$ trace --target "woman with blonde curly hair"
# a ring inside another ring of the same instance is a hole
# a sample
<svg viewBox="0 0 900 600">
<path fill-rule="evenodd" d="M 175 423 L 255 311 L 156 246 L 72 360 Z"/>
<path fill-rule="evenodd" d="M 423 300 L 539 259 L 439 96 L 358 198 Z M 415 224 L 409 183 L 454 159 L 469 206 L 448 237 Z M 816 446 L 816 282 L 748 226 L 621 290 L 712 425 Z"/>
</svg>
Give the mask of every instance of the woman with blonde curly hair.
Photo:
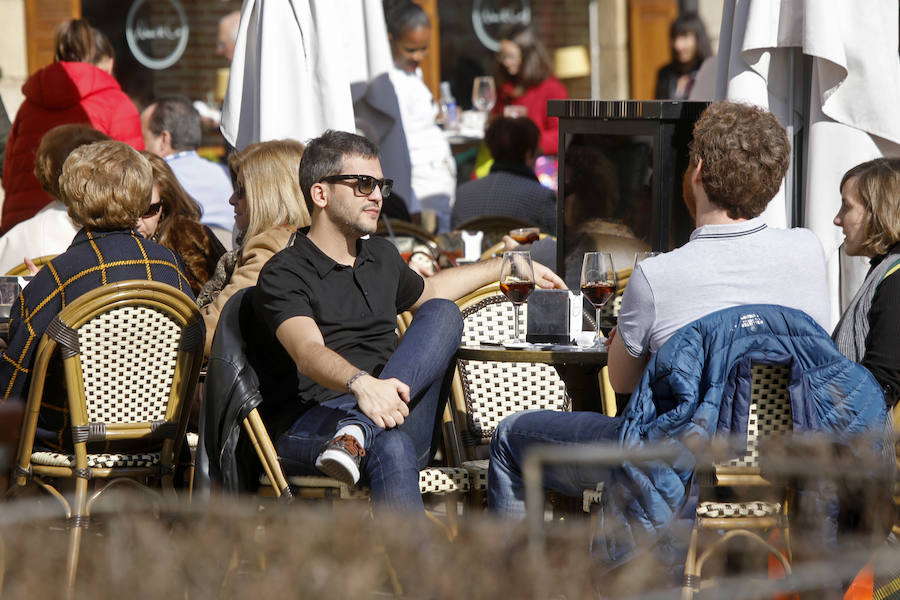
<svg viewBox="0 0 900 600">
<path fill-rule="evenodd" d="M 149 161 L 153 171 L 153 188 L 151 204 L 146 212 L 138 219 L 137 228 L 141 235 L 175 251 L 185 263 L 185 274 L 195 295 L 199 293 L 203 286 L 211 277 L 219 259 L 225 252 L 225 248 L 211 230 L 200 222 L 201 209 L 198 203 L 190 197 L 178 181 L 168 164 L 161 158 L 149 152 L 141 152 Z"/>
<path fill-rule="evenodd" d="M 198 298 L 207 329 L 206 350 L 208 355 L 219 315 L 226 302 L 236 291 L 256 284 L 261 268 L 270 257 L 290 244 L 296 229 L 310 225 L 310 219 L 299 184 L 299 166 L 305 146 L 295 140 L 285 139 L 251 144 L 241 151 L 231 155 L 228 161 L 234 192 L 229 201 L 234 207 L 236 227 L 239 231 L 238 248 L 222 256 L 213 277 L 204 287 Z"/>
<path fill-rule="evenodd" d="M 893 407 L 900 395 L 900 318 L 896 308 L 900 303 L 900 199 L 900 159 L 880 158 L 863 163 L 852 168 L 843 176 L 840 186 L 842 200 L 840 209 L 834 219 L 834 224 L 842 228 L 845 238 L 843 246 L 847 255 L 869 257 L 871 266 L 862 285 L 843 314 L 832 336 L 842 353 L 870 370 L 884 390 L 886 401 Z"/>
</svg>

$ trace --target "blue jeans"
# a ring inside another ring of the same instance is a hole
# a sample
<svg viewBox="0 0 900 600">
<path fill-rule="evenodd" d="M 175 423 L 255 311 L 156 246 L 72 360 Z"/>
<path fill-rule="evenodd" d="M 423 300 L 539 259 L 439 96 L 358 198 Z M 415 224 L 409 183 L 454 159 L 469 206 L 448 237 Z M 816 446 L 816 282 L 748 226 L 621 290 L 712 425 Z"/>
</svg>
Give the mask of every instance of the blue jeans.
<svg viewBox="0 0 900 600">
<path fill-rule="evenodd" d="M 442 391 L 444 382 L 449 380 L 451 362 L 460 342 L 463 326 L 461 314 L 456 304 L 447 300 L 433 299 L 422 305 L 392 356 L 378 377 L 383 379 L 396 378 L 410 387 L 409 415 L 399 427 L 384 429 L 377 426 L 359 409 L 354 394 L 345 394 L 311 407 L 277 440 L 276 449 L 287 471 L 291 473 L 317 473 L 314 465 L 317 457 L 339 428 L 346 425 L 358 425 L 364 430 L 366 455 L 361 462 L 361 483 L 369 486 L 373 503 L 379 508 L 384 507 L 394 510 L 423 511 L 424 507 L 419 490 L 419 471 L 427 465 L 433 454 L 433 443 L 446 396 Z"/>
<path fill-rule="evenodd" d="M 604 442 L 617 442 L 621 420 L 592 412 L 565 412 L 542 410 L 520 412 L 505 418 L 496 429 L 490 445 L 490 459 L 487 500 L 490 509 L 508 517 L 520 517 L 525 515 L 525 489 L 522 470 L 525 454 L 535 444 L 576 445 Z M 597 483 L 609 479 L 610 467 L 606 465 L 560 465 L 546 466 L 543 471 L 543 485 L 567 496 L 580 497 L 584 489 L 594 489 Z"/>
</svg>

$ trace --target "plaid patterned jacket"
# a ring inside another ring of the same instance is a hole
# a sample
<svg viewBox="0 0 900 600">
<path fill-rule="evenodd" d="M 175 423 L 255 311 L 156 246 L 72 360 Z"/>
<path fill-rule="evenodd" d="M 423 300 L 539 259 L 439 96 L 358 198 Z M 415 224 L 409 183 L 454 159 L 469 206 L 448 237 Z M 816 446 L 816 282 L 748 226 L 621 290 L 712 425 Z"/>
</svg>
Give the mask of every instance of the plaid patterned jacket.
<svg viewBox="0 0 900 600">
<path fill-rule="evenodd" d="M 25 402 L 30 381 L 31 370 L 40 338 L 54 317 L 69 303 L 90 290 L 106 284 L 124 280 L 143 279 L 166 282 L 193 298 L 181 259 L 172 251 L 144 238 L 134 230 L 98 231 L 83 229 L 78 232 L 69 248 L 44 266 L 23 290 L 13 306 L 10 315 L 8 348 L 0 357 L 0 401 L 12 400 Z M 46 444 L 55 449 L 70 447 L 67 401 L 63 389 L 61 369 L 57 369 L 60 376 L 47 378 L 49 389 L 45 391 L 38 426 L 46 432 L 52 432 L 55 439 L 45 439 Z"/>
</svg>

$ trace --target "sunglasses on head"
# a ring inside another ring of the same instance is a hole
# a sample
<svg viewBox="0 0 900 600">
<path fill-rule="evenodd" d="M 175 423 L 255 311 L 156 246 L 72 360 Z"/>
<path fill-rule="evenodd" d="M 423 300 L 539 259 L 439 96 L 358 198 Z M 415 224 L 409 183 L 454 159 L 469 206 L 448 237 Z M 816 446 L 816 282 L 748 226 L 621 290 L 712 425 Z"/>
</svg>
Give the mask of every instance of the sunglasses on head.
<svg viewBox="0 0 900 600">
<path fill-rule="evenodd" d="M 336 183 L 351 180 L 356 180 L 355 188 L 358 195 L 367 196 L 373 192 L 376 186 L 381 190 L 381 194 L 384 199 L 391 195 L 393 180 L 386 178 L 379 179 L 368 175 L 352 174 L 342 174 L 323 177 L 320 182 Z"/>
<path fill-rule="evenodd" d="M 142 216 L 142 218 L 150 218 L 154 216 L 159 213 L 163 205 L 162 201 L 150 204 L 146 212 Z"/>
</svg>

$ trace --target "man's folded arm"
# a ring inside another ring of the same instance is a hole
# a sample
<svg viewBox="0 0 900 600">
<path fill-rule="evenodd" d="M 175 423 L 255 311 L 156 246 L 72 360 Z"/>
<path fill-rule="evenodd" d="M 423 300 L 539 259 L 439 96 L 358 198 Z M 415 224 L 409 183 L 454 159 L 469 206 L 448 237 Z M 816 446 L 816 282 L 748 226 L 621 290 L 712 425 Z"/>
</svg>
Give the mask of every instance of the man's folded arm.
<svg viewBox="0 0 900 600">
<path fill-rule="evenodd" d="M 356 397 L 359 409 L 379 427 L 388 428 L 401 424 L 408 414 L 409 388 L 405 383 L 395 379 L 382 380 L 367 374 L 359 377 L 355 377 L 361 370 L 326 346 L 320 330 L 312 317 L 296 316 L 285 320 L 276 328 L 276 337 L 292 358 L 299 371 L 324 387 L 337 391 L 353 393 Z M 350 389 L 346 386 L 353 377 Z"/>
<path fill-rule="evenodd" d="M 346 381 L 360 370 L 332 350 L 326 347 L 321 332 L 313 319 L 305 316 L 295 316 L 285 320 L 276 328 L 276 337 L 291 357 L 299 371 L 324 387 L 334 390 L 346 391 Z"/>
</svg>

